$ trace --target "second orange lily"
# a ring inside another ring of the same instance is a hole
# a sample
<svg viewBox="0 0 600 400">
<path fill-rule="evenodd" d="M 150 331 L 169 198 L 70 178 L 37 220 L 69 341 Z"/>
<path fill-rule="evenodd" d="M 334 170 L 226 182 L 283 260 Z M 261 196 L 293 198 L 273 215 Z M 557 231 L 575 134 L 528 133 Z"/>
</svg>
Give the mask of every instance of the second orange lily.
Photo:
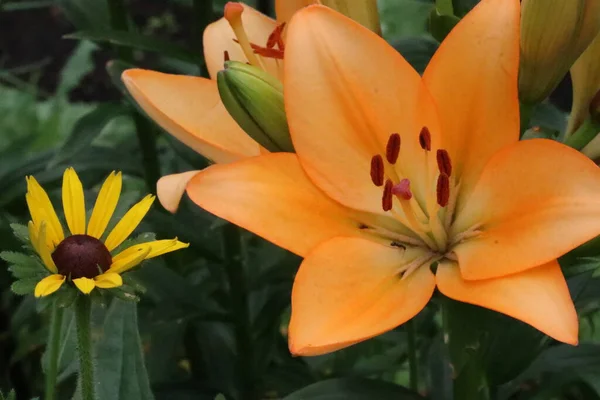
<svg viewBox="0 0 600 400">
<path fill-rule="evenodd" d="M 436 287 L 446 296 L 512 316 L 565 343 L 578 343 L 577 315 L 557 258 L 600 233 L 600 170 L 588 158 L 561 144 L 546 140 L 519 141 L 519 115 L 517 85 L 519 58 L 519 0 L 483 0 L 447 36 L 422 77 L 383 39 L 334 11 L 315 5 L 296 13 L 287 33 L 284 91 L 290 130 L 297 154 L 268 154 L 225 165 L 215 165 L 196 175 L 184 188 L 196 204 L 305 258 L 293 284 L 289 347 L 295 355 L 316 355 L 336 350 L 391 330 L 414 316 L 428 303 Z"/>
</svg>

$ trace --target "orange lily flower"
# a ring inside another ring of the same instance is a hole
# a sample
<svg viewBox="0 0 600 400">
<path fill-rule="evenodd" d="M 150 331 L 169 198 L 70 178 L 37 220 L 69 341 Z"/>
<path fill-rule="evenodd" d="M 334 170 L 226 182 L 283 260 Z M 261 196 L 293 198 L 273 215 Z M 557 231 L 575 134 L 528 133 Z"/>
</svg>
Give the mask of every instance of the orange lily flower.
<svg viewBox="0 0 600 400">
<path fill-rule="evenodd" d="M 216 80 L 217 72 L 222 69 L 225 55 L 232 60 L 252 63 L 277 77 L 282 76 L 282 63 L 280 59 L 283 53 L 282 26 L 272 19 L 246 5 L 229 2 L 225 9 L 225 17 L 211 24 L 205 29 L 203 37 L 204 55 L 210 79 L 198 77 L 162 73 L 155 71 L 139 69 L 131 69 L 123 72 L 122 79 L 129 92 L 145 112 L 165 130 L 192 149 L 217 163 L 226 163 L 261 153 L 261 146 L 246 134 L 231 117 L 220 100 Z"/>
<path fill-rule="evenodd" d="M 557 258 L 600 233 L 600 169 L 583 155 L 557 142 L 539 139 L 519 141 L 518 75 L 520 5 L 518 0 L 483 0 L 447 36 L 422 77 L 383 39 L 334 11 L 316 5 L 297 12 L 288 30 L 284 81 L 286 106 L 291 133 L 297 154 L 276 153 L 211 167 L 193 177 L 187 185 L 187 194 L 198 205 L 305 258 L 294 281 L 289 339 L 292 354 L 315 355 L 334 351 L 391 330 L 413 317 L 429 302 L 435 288 L 452 299 L 481 306 L 519 319 L 561 342 L 578 343 L 577 315 Z"/>
</svg>

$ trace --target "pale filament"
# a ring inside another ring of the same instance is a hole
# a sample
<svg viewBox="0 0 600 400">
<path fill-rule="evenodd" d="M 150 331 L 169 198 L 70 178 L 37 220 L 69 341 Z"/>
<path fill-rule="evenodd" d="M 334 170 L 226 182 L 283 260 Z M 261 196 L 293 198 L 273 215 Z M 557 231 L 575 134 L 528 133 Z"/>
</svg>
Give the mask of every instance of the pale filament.
<svg viewBox="0 0 600 400">
<path fill-rule="evenodd" d="M 228 3 L 225 8 L 224 16 L 231 27 L 242 50 L 251 65 L 265 70 L 265 66 L 253 50 L 242 21 L 243 6 L 238 3 Z"/>
</svg>

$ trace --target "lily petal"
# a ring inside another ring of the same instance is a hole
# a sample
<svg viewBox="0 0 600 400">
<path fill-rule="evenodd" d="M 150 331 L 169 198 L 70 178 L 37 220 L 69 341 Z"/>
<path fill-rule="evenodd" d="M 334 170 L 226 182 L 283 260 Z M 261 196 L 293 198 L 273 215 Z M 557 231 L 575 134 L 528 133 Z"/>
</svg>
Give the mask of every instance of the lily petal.
<svg viewBox="0 0 600 400">
<path fill-rule="evenodd" d="M 575 150 L 551 140 L 536 139 L 518 142 L 497 154 L 485 168 L 479 181 L 468 201 L 458 213 L 453 229 L 457 233 L 479 225 L 482 233 L 476 237 L 466 240 L 454 248 L 457 255 L 462 274 L 465 279 L 483 279 L 499 277 L 519 272 L 551 261 L 598 235 L 600 223 L 600 169 L 590 160 Z"/>
<path fill-rule="evenodd" d="M 190 76 L 167 74 L 143 69 L 130 69 L 123 72 L 122 79 L 129 92 L 145 112 L 164 129 L 187 146 L 206 157 L 218 163 L 231 162 L 238 159 L 260 154 L 260 146 L 243 131 L 231 117 L 221 102 L 216 83 L 208 79 Z"/>
<path fill-rule="evenodd" d="M 405 279 L 400 278 L 399 270 L 418 255 L 415 250 L 404 250 L 386 246 L 361 238 L 334 238 L 320 245 L 307 255 L 296 276 L 292 293 L 292 312 L 289 330 L 289 345 L 291 353 L 299 355 L 317 355 L 338 350 L 388 331 L 407 321 L 423 309 L 433 294 L 435 283 L 434 276 L 427 267 L 419 268 Z"/>
<path fill-rule="evenodd" d="M 428 126 L 433 137 L 432 143 L 439 143 L 437 137 L 439 130 L 432 104 L 419 75 L 399 54 L 380 37 L 354 21 L 323 6 L 309 6 L 299 11 L 293 18 L 288 31 L 285 65 L 285 99 L 289 125 L 295 148 L 305 170 L 311 179 L 332 198 L 349 207 L 381 214 L 381 188 L 376 187 L 370 180 L 371 158 L 377 154 L 385 154 L 387 142 L 392 133 L 400 133 L 402 140 L 399 166 L 403 171 L 403 177 L 411 179 L 413 191 L 418 198 L 430 183 L 423 179 L 424 153 L 419 145 L 418 136 L 423 126 Z M 393 175 L 401 173 L 390 168 L 385 171 Z"/>
<path fill-rule="evenodd" d="M 117 287 L 122 286 L 123 282 L 122 277 L 117 273 L 107 272 L 97 276 L 94 278 L 95 286 L 100 288 L 107 289 L 113 288 Z"/>
<path fill-rule="evenodd" d="M 161 204 L 164 208 L 172 213 L 176 212 L 179 206 L 182 197 L 185 192 L 188 182 L 200 171 L 196 170 L 182 173 L 169 175 L 160 178 L 157 183 L 157 196 Z"/>
<path fill-rule="evenodd" d="M 477 281 L 468 281 L 461 278 L 460 270 L 455 263 L 443 263 L 439 265 L 436 275 L 437 286 L 444 295 L 453 299 L 483 307 L 505 314 L 528 324 L 559 341 L 574 345 L 578 343 L 578 330 L 579 326 L 576 312 L 564 277 L 558 264 L 555 260 L 545 264 L 520 273 L 500 278 Z"/>
<path fill-rule="evenodd" d="M 187 192 L 192 201 L 209 212 L 251 231 L 280 246 L 302 256 L 319 243 L 335 236 L 360 236 L 359 223 L 354 213 L 331 200 L 316 188 L 305 175 L 295 155 L 288 153 L 274 153 L 224 165 L 212 166 L 197 174 L 188 185 Z"/>
<path fill-rule="evenodd" d="M 65 281 L 66 277 L 62 275 L 58 274 L 54 274 L 44 278 L 38 282 L 35 288 L 34 293 L 35 297 L 43 297 L 51 294 L 57 291 L 62 285 Z"/>
<path fill-rule="evenodd" d="M 277 21 L 281 23 L 290 21 L 292 17 L 296 12 L 302 8 L 317 2 L 314 0 L 275 0 L 275 10 Z"/>
<path fill-rule="evenodd" d="M 224 17 L 207 26 L 203 35 L 204 52 L 207 68 L 212 79 L 216 79 L 217 72 L 223 69 L 224 59 L 224 52 L 227 51 L 231 60 L 246 62 L 248 61 L 239 45 L 234 41 L 236 37 L 228 22 Z M 276 21 L 261 13 L 251 7 L 242 4 L 244 8 L 242 15 L 242 21 L 244 28 L 251 43 L 265 47 L 269 36 L 273 32 L 277 25 Z M 267 72 L 271 73 L 273 76 L 280 77 L 281 62 L 273 59 L 261 58 Z"/>
<path fill-rule="evenodd" d="M 466 197 L 489 158 L 501 148 L 519 140 L 519 111 L 517 83 L 518 76 L 520 11 L 518 0 L 487 0 L 481 2 L 450 32 L 433 57 L 423 75 L 423 79 L 436 103 L 442 129 L 442 145 L 449 153 L 455 170 L 461 181 L 461 197 Z"/>
</svg>

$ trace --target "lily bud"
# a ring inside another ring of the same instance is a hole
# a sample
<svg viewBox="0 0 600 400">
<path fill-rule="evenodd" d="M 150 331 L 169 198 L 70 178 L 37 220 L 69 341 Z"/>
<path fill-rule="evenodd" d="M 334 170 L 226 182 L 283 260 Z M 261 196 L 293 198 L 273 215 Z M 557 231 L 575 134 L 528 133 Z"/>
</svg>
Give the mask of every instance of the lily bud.
<svg viewBox="0 0 600 400">
<path fill-rule="evenodd" d="M 573 85 L 573 101 L 571 113 L 567 130 L 567 135 L 570 135 L 578 129 L 588 116 L 591 110 L 592 99 L 600 92 L 600 32 L 590 45 L 574 64 L 571 69 L 571 74 Z"/>
<path fill-rule="evenodd" d="M 522 101 L 528 103 L 536 103 L 547 97 L 565 75 L 571 66 L 590 44 L 600 30 L 600 0 L 523 0 L 521 4 L 521 58 L 519 80 L 519 93 Z"/>
<path fill-rule="evenodd" d="M 228 112 L 244 131 L 266 149 L 273 152 L 294 152 L 284 107 L 283 86 L 281 82 L 274 77 L 259 68 L 244 63 L 233 61 L 226 61 L 224 70 L 217 72 L 217 83 L 220 97 Z"/>
<path fill-rule="evenodd" d="M 294 13 L 301 8 L 313 4 L 321 4 L 331 8 L 343 14 L 361 24 L 376 33 L 381 34 L 381 30 L 378 9 L 376 0 L 308 0 L 276 0 L 276 11 L 278 22 L 289 21 Z"/>
</svg>

